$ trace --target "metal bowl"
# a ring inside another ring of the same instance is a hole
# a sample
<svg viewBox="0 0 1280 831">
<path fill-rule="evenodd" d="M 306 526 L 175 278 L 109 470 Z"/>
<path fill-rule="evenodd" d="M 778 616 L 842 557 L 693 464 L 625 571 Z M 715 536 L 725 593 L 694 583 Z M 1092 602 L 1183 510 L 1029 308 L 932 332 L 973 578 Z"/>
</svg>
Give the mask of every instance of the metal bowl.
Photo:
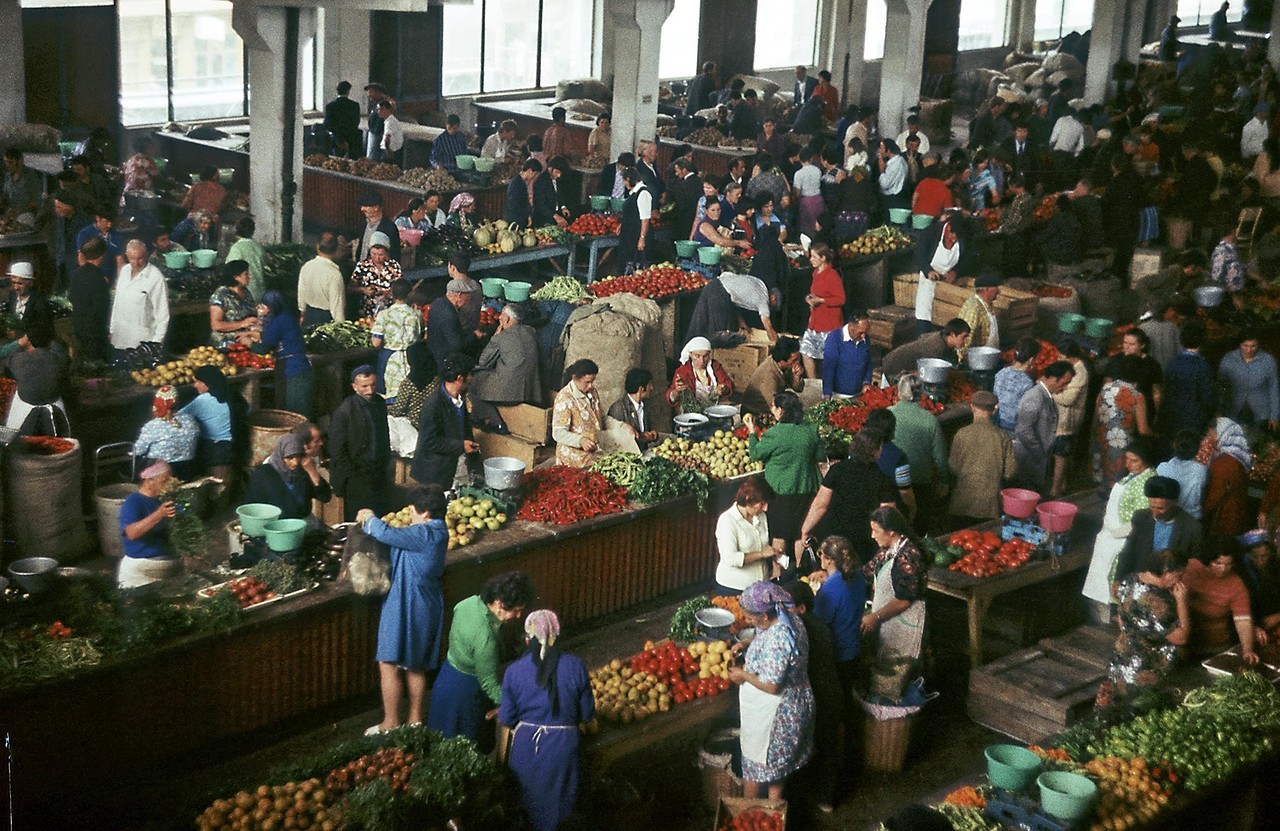
<svg viewBox="0 0 1280 831">
<path fill-rule="evenodd" d="M 725 639 L 729 637 L 731 626 L 735 619 L 733 612 L 716 607 L 708 607 L 695 612 L 695 618 L 702 633 L 706 636 L 713 639 Z"/>
<path fill-rule="evenodd" d="M 45 557 L 30 557 L 15 561 L 10 565 L 8 570 L 11 577 L 23 588 L 27 591 L 34 594 L 45 590 L 51 586 L 54 579 L 56 570 L 60 564 L 56 559 Z"/>
<path fill-rule="evenodd" d="M 484 460 L 483 464 L 485 485 L 499 491 L 518 487 L 523 484 L 526 468 L 526 464 L 521 460 L 511 457 L 495 457 Z"/>
<path fill-rule="evenodd" d="M 928 384 L 946 384 L 952 365 L 949 361 L 933 358 L 922 358 L 917 361 L 917 368 L 923 381 Z"/>
<path fill-rule="evenodd" d="M 1225 296 L 1225 289 L 1220 286 L 1203 286 L 1193 289 L 1193 295 L 1197 306 L 1204 308 L 1214 308 L 1221 304 Z"/>
<path fill-rule="evenodd" d="M 1000 350 L 994 347 L 976 346 L 968 348 L 966 358 L 969 368 L 976 371 L 988 371 L 998 368 L 1000 364 Z"/>
</svg>

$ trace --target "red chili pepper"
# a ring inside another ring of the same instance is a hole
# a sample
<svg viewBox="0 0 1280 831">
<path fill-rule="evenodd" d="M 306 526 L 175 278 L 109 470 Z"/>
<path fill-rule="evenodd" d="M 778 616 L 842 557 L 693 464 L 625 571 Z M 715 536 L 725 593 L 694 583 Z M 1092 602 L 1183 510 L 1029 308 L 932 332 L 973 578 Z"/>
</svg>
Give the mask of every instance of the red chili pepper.
<svg viewBox="0 0 1280 831">
<path fill-rule="evenodd" d="M 620 512 L 626 505 L 625 492 L 611 484 L 607 479 L 597 472 L 564 466 L 555 466 L 531 472 L 526 480 L 529 487 L 528 494 L 516 516 L 520 519 L 566 525 L 597 516 Z"/>
</svg>

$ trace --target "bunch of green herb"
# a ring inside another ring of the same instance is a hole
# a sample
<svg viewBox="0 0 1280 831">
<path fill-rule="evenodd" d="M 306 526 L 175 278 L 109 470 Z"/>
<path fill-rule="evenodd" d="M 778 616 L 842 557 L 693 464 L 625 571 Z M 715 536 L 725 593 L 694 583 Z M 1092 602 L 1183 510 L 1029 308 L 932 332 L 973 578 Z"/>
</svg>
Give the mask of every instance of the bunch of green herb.
<svg viewBox="0 0 1280 831">
<path fill-rule="evenodd" d="M 704 510 L 710 493 L 709 478 L 702 473 L 679 465 L 667 459 L 655 456 L 645 461 L 643 468 L 635 474 L 628 492 L 629 498 L 643 503 L 654 504 L 686 494 L 694 494 L 699 510 Z"/>
<path fill-rule="evenodd" d="M 255 577 L 261 580 L 273 591 L 282 596 L 311 586 L 311 580 L 302 570 L 294 566 L 283 562 L 263 559 L 249 569 L 247 576 Z"/>
<path fill-rule="evenodd" d="M 713 605 L 709 597 L 701 595 L 681 603 L 673 615 L 669 631 L 669 637 L 674 641 L 685 643 L 696 640 L 698 634 L 696 616 L 697 612 Z"/>
</svg>

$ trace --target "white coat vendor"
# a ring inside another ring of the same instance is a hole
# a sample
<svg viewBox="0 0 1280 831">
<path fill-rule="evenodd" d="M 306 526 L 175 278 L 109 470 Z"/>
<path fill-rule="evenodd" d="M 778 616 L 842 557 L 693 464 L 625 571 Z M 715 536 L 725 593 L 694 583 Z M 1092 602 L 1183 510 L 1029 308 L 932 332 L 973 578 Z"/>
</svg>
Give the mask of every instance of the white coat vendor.
<svg viewBox="0 0 1280 831">
<path fill-rule="evenodd" d="M 168 535 L 168 520 L 178 515 L 174 501 L 160 501 L 172 477 L 172 470 L 167 462 L 159 461 L 142 470 L 139 490 L 126 497 L 121 509 L 119 523 L 123 539 L 124 555 L 119 565 L 117 582 L 120 588 L 135 588 L 180 574 L 182 570 L 182 561 L 173 551 Z"/>
</svg>

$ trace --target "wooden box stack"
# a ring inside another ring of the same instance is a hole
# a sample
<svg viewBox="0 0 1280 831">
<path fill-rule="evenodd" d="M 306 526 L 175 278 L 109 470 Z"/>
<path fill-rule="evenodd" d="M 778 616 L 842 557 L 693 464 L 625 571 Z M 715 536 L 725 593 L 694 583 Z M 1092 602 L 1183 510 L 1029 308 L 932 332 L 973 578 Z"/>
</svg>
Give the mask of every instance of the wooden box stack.
<svg viewBox="0 0 1280 831">
<path fill-rule="evenodd" d="M 889 305 L 870 311 L 870 337 L 873 344 L 886 352 L 913 339 L 916 334 L 914 309 L 899 305 Z"/>
<path fill-rule="evenodd" d="M 514 434 L 502 435 L 477 431 L 475 436 L 482 455 L 486 459 L 496 457 L 509 457 L 518 459 L 524 462 L 527 469 L 531 470 L 556 455 L 554 445 L 529 441 Z"/>
<path fill-rule="evenodd" d="M 1010 345 L 1020 337 L 1031 335 L 1036 321 L 1038 299 L 1034 294 L 1004 286 L 993 305 L 1000 328 L 1002 344 Z M 974 281 L 969 277 L 950 284 L 938 281 L 932 311 L 933 323 L 944 326 L 949 320 L 959 316 L 960 309 L 974 292 Z"/>
<path fill-rule="evenodd" d="M 1099 684 L 1105 677 L 1115 638 L 1114 632 L 1100 626 L 1082 626 L 1060 637 L 1042 640 L 1036 646 L 1016 652 L 971 671 L 967 708 L 969 716 L 979 723 L 1028 743 L 1034 743 L 1058 732 L 1091 713 Z"/>
<path fill-rule="evenodd" d="M 914 309 L 917 290 L 920 277 L 919 272 L 911 272 L 896 275 L 892 278 L 893 300 L 895 305 Z"/>
<path fill-rule="evenodd" d="M 714 349 L 712 353 L 713 358 L 721 363 L 732 379 L 736 389 L 743 389 L 761 363 L 768 358 L 770 347 L 767 341 L 762 343 L 750 341 L 728 349 Z"/>
<path fill-rule="evenodd" d="M 552 410 L 528 404 L 518 404 L 507 406 L 497 406 L 499 413 L 513 436 L 535 444 L 551 444 L 551 420 Z"/>
</svg>

